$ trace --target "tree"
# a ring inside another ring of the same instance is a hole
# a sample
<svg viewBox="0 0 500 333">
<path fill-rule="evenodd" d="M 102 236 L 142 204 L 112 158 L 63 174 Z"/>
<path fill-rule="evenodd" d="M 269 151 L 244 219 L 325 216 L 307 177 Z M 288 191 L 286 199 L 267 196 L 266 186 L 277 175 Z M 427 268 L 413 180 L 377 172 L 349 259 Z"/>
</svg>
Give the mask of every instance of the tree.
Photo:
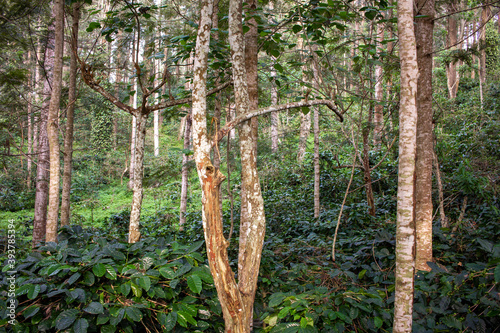
<svg viewBox="0 0 500 333">
<path fill-rule="evenodd" d="M 77 61 L 78 39 L 78 33 L 80 13 L 80 8 L 81 4 L 75 2 L 72 6 L 73 11 L 72 16 L 73 22 L 71 40 L 70 39 L 71 47 L 70 70 L 67 113 L 66 128 L 64 144 L 64 156 L 63 183 L 61 207 L 61 226 L 69 225 L 70 221 L 70 198 L 71 184 L 72 166 L 73 144 L 73 136 L 74 114 L 76 99 L 76 82 L 78 65 Z"/>
<path fill-rule="evenodd" d="M 431 270 L 427 263 L 432 260 L 432 222 L 433 216 L 432 193 L 432 173 L 434 142 L 433 129 L 432 90 L 432 59 L 434 16 L 434 1 L 421 0 L 417 2 L 418 14 L 415 34 L 416 38 L 418 69 L 419 71 L 417 93 L 417 111 L 418 115 L 417 124 L 416 171 L 415 190 L 415 212 L 416 246 L 415 269 L 420 270 Z"/>
<path fill-rule="evenodd" d="M 396 266 L 395 277 L 396 281 L 394 320 L 393 332 L 411 332 L 412 326 L 413 302 L 414 267 L 414 196 L 414 186 L 417 118 L 416 99 L 418 71 L 413 15 L 413 0 L 402 0 L 397 2 L 399 39 L 400 47 L 399 55 L 401 66 L 401 81 L 399 127 L 399 155 L 398 178 L 397 213 L 396 250 Z"/>
</svg>

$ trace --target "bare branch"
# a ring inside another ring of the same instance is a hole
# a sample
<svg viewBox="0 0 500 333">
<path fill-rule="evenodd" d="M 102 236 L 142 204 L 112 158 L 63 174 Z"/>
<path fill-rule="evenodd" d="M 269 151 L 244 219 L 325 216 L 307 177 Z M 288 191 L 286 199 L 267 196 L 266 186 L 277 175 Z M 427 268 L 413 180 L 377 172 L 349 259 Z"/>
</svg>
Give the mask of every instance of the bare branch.
<svg viewBox="0 0 500 333">
<path fill-rule="evenodd" d="M 148 114 L 153 111 L 163 109 L 165 108 L 183 104 L 191 103 L 192 99 L 191 97 L 185 97 L 187 98 L 180 99 L 170 100 L 151 106 L 146 108 L 146 113 L 149 113 Z M 223 84 L 214 88 L 207 92 L 207 96 L 214 94 L 221 90 L 222 90 L 231 84 L 231 81 L 228 81 Z"/>
<path fill-rule="evenodd" d="M 248 113 L 235 118 L 229 122 L 217 132 L 213 139 L 212 145 L 214 145 L 218 142 L 231 130 L 235 127 L 242 122 L 250 119 L 254 117 L 263 115 L 269 113 L 279 111 L 286 110 L 294 108 L 307 107 L 318 105 L 325 105 L 333 111 L 338 117 L 341 122 L 343 121 L 342 113 L 338 111 L 336 106 L 333 101 L 329 100 L 304 100 L 302 101 L 276 105 L 251 111 Z"/>
</svg>

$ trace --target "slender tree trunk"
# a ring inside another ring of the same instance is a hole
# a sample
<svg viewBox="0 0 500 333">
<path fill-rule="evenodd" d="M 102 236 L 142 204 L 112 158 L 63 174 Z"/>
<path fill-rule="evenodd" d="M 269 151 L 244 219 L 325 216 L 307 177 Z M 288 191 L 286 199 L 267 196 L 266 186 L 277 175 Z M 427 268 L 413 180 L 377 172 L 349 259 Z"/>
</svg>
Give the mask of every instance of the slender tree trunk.
<svg viewBox="0 0 500 333">
<path fill-rule="evenodd" d="M 131 210 L 129 229 L 129 236 L 128 243 L 134 243 L 140 240 L 140 233 L 139 228 L 141 211 L 143 196 L 143 180 L 144 158 L 147 116 L 138 112 L 135 117 L 136 121 L 136 140 L 134 158 L 135 156 L 133 180 L 133 196 Z"/>
<path fill-rule="evenodd" d="M 273 153 L 277 153 L 278 151 L 279 138 L 278 131 L 278 112 L 271 112 L 271 148 Z M 271 77 L 273 77 L 272 87 L 271 94 L 271 101 L 272 105 L 278 105 L 278 89 L 276 83 L 276 72 L 273 66 L 271 70 Z"/>
<path fill-rule="evenodd" d="M 49 187 L 49 177 L 50 159 L 48 142 L 47 129 L 48 105 L 48 99 L 46 99 L 40 111 L 38 145 L 37 151 L 38 155 L 37 164 L 36 189 L 35 195 L 34 216 L 34 221 L 32 242 L 33 248 L 42 241 L 43 241 L 46 234 L 47 210 Z M 50 86 L 46 80 L 44 80 L 44 87 L 43 91 L 45 96 L 50 96 Z"/>
<path fill-rule="evenodd" d="M 157 110 L 155 111 L 154 112 L 154 156 L 159 156 L 159 111 Z"/>
<path fill-rule="evenodd" d="M 59 206 L 60 163 L 59 154 L 60 149 L 58 132 L 59 122 L 58 120 L 62 83 L 63 52 L 64 48 L 64 0 L 54 0 L 53 9 L 53 16 L 55 17 L 54 60 L 52 87 L 51 97 L 49 107 L 47 129 L 49 143 L 50 157 L 50 173 L 49 196 L 49 204 L 47 217 L 46 238 L 47 242 L 57 242 L 57 233 Z"/>
<path fill-rule="evenodd" d="M 33 151 L 33 124 L 32 120 L 33 106 L 33 94 L 32 92 L 34 88 L 35 84 L 36 76 L 35 78 L 30 74 L 28 77 L 28 86 L 30 91 L 27 96 L 28 100 L 27 110 L 28 132 L 27 134 L 28 144 L 27 173 L 27 177 L 26 181 L 27 189 L 30 190 L 31 188 L 32 167 Z M 32 54 L 30 49 L 28 52 L 28 58 L 27 63 L 31 68 L 33 59 Z"/>
<path fill-rule="evenodd" d="M 309 136 L 310 132 L 311 124 L 311 113 L 309 112 L 305 115 L 302 111 L 300 114 L 300 126 L 299 143 L 298 148 L 297 159 L 300 163 L 304 159 L 307 146 L 307 140 Z M 304 50 L 303 44 L 304 42 L 302 38 L 299 38 L 298 48 L 303 54 Z M 305 75 L 305 64 L 302 69 L 303 73 L 302 75 L 304 81 L 308 81 Z M 305 59 L 305 56 L 301 57 Z"/>
<path fill-rule="evenodd" d="M 181 178 L 182 176 L 181 187 L 180 212 L 180 218 L 179 223 L 181 231 L 186 221 L 187 200 L 188 186 L 188 181 L 189 169 L 188 164 L 189 158 L 185 153 L 183 156 Z M 185 124 L 184 140 L 184 144 L 183 148 L 188 150 L 190 146 L 191 128 L 191 117 L 188 113 L 185 118 L 186 119 Z"/>
<path fill-rule="evenodd" d="M 438 162 L 437 154 L 433 150 L 433 158 L 434 162 L 436 179 L 438 187 L 439 201 L 439 209 L 441 220 L 441 227 L 444 228 L 448 228 L 449 226 L 448 219 L 445 214 L 444 207 L 444 198 L 442 180 L 439 163 Z"/>
<path fill-rule="evenodd" d="M 427 262 L 432 261 L 432 221 L 433 217 L 432 190 L 433 135 L 432 84 L 432 66 L 433 34 L 435 10 L 434 0 L 419 0 L 417 4 L 418 10 L 417 15 L 422 16 L 416 19 L 417 58 L 419 71 L 417 95 L 417 147 L 415 197 L 416 202 L 415 211 L 416 237 L 416 256 L 415 260 L 416 269 L 430 271 Z"/>
<path fill-rule="evenodd" d="M 130 161 L 129 180 L 128 187 L 129 189 L 133 189 L 135 170 L 135 162 L 136 160 L 135 155 L 137 142 L 137 118 L 133 114 L 132 119 L 131 140 L 131 150 L 130 154 L 131 156 Z M 134 95 L 134 107 L 136 107 L 136 99 L 137 99 L 136 95 Z"/>
<path fill-rule="evenodd" d="M 412 326 L 414 282 L 414 232 L 415 228 L 414 213 L 414 189 L 417 117 L 416 100 L 418 69 L 416 53 L 416 45 L 414 29 L 413 0 L 399 0 L 397 4 L 401 70 L 400 117 L 398 186 L 396 243 L 395 300 L 394 320 L 393 333 L 411 332 Z"/>
<path fill-rule="evenodd" d="M 253 324 L 253 307 L 257 285 L 258 275 L 265 232 L 265 217 L 263 201 L 257 167 L 257 116 L 243 123 L 239 127 L 242 184 L 241 191 L 241 206 L 238 269 L 238 288 L 242 295 L 243 307 L 243 320 L 245 328 L 251 328 Z M 257 24 L 254 18 L 248 21 L 250 29 L 245 35 L 245 44 L 243 40 L 241 13 L 242 0 L 230 0 L 229 27 L 229 39 L 232 55 L 233 78 L 235 95 L 236 108 L 238 116 L 258 108 L 258 74 L 257 70 L 258 50 L 258 41 Z M 257 0 L 249 0 L 246 6 L 247 14 L 252 14 L 257 8 Z M 243 54 L 243 46 L 245 46 L 245 54 Z"/>
<path fill-rule="evenodd" d="M 375 68 L 375 78 L 376 82 L 375 85 L 375 101 L 376 103 L 374 109 L 374 145 L 379 146 L 381 142 L 382 135 L 383 129 L 383 84 L 383 69 L 381 65 L 377 65 Z M 384 38 L 384 26 L 381 24 L 377 24 L 377 37 L 378 43 L 382 42 Z"/>
<path fill-rule="evenodd" d="M 369 139 L 370 127 L 366 126 L 363 130 L 363 156 L 362 160 L 363 170 L 363 177 L 365 185 L 365 191 L 369 208 L 369 213 L 371 216 L 375 216 L 376 212 L 375 202 L 374 197 L 372 183 L 371 170 L 369 158 Z M 370 114 L 368 123 L 371 123 L 371 115 L 373 111 L 369 110 L 369 114 Z"/>
<path fill-rule="evenodd" d="M 71 51 L 70 70 L 69 85 L 68 100 L 67 115 L 66 130 L 64 144 L 64 158 L 63 183 L 61 209 L 61 226 L 68 225 L 70 224 L 70 201 L 71 179 L 72 165 L 73 143 L 73 134 L 74 112 L 76 100 L 76 88 L 77 60 L 76 55 L 78 47 L 78 33 L 79 27 L 80 3 L 73 3 L 73 21 L 71 43 Z"/>
<path fill-rule="evenodd" d="M 484 46 L 486 42 L 486 25 L 488 21 L 490 14 L 490 10 L 489 6 L 482 7 L 481 16 L 480 42 Z M 485 87 L 486 79 L 486 53 L 485 48 L 482 48 L 481 52 L 480 61 L 480 79 L 481 87 L 483 88 Z"/>
<path fill-rule="evenodd" d="M 319 137 L 320 133 L 319 122 L 319 108 L 314 106 L 314 217 L 319 219 L 320 211 L 320 174 L 319 153 Z"/>
<path fill-rule="evenodd" d="M 457 76 L 457 68 L 456 62 L 452 62 L 448 63 L 446 68 L 447 70 L 447 82 L 449 95 L 450 99 L 456 98 L 457 91 L 458 87 Z M 450 15 L 447 19 L 447 40 L 446 38 L 447 47 L 451 51 L 456 50 L 457 38 L 458 29 L 457 22 L 455 15 Z M 457 2 L 454 0 L 448 4 L 448 12 L 451 13 L 455 12 L 457 9 Z"/>
</svg>

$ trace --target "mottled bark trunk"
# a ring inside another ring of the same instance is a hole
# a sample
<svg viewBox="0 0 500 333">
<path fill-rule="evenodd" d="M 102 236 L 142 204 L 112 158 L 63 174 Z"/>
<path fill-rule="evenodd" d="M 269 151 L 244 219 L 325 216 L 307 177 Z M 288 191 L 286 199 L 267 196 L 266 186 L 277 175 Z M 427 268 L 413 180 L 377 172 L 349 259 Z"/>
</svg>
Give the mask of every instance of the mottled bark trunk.
<svg viewBox="0 0 500 333">
<path fill-rule="evenodd" d="M 47 132 L 48 100 L 44 103 L 40 111 L 39 122 L 39 127 L 38 146 L 37 151 L 38 155 L 37 162 L 37 167 L 36 186 L 34 212 L 34 221 L 32 242 L 33 248 L 42 241 L 44 240 L 46 232 L 47 210 L 48 199 L 50 159 L 48 141 Z M 44 94 L 48 97 L 50 94 L 50 87 L 47 81 L 44 80 Z"/>
<path fill-rule="evenodd" d="M 28 76 L 28 82 L 29 92 L 27 98 L 27 119 L 28 129 L 27 134 L 28 146 L 27 169 L 27 176 L 26 181 L 27 189 L 30 190 L 31 188 L 32 165 L 33 155 L 33 124 L 32 120 L 33 106 L 33 94 L 32 92 L 34 88 L 34 78 L 30 73 Z M 28 53 L 27 65 L 32 68 L 32 55 L 31 50 Z"/>
<path fill-rule="evenodd" d="M 394 319 L 393 333 L 411 332 L 412 325 L 414 282 L 414 232 L 415 228 L 414 221 L 414 189 L 417 117 L 416 100 L 418 69 L 416 54 L 416 47 L 414 25 L 413 0 L 400 0 L 397 4 L 401 70 L 400 114 L 398 185 L 397 210 L 396 254 L 395 286 Z"/>
<path fill-rule="evenodd" d="M 180 212 L 179 216 L 180 220 L 179 221 L 180 229 L 182 230 L 184 223 L 185 225 L 186 219 L 187 200 L 188 186 L 188 177 L 189 171 L 188 164 L 189 158 L 185 153 L 183 156 L 181 178 L 182 176 L 181 185 Z M 188 114 L 185 118 L 185 122 L 184 143 L 183 148 L 188 150 L 190 146 L 191 128 L 191 116 Z"/>
<path fill-rule="evenodd" d="M 147 115 L 141 114 L 138 112 L 135 118 L 136 120 L 136 141 L 134 157 L 135 157 L 133 180 L 133 196 L 131 210 L 129 230 L 129 236 L 128 243 L 134 243 L 140 240 L 140 233 L 139 228 L 141 211 L 143 196 L 143 179 L 144 157 L 146 130 Z"/>
<path fill-rule="evenodd" d="M 278 112 L 271 112 L 271 148 L 273 153 L 277 153 L 278 151 L 279 138 L 278 133 Z M 276 84 L 276 72 L 273 66 L 271 70 L 271 77 L 274 78 L 272 83 L 271 94 L 271 101 L 272 105 L 278 105 L 278 88 Z"/>
<path fill-rule="evenodd" d="M 73 21 L 71 41 L 71 50 L 70 67 L 69 86 L 68 99 L 67 116 L 65 137 L 64 144 L 64 158 L 63 183 L 61 209 L 61 226 L 68 225 L 70 224 L 70 201 L 71 179 L 72 165 L 73 143 L 73 134 L 74 112 L 76 100 L 76 88 L 77 60 L 76 56 L 78 45 L 78 33 L 80 9 L 81 4 L 75 3 L 73 6 Z"/>
<path fill-rule="evenodd" d="M 434 19 L 435 13 L 434 0 L 418 0 L 417 5 L 418 10 L 417 15 L 423 16 L 416 19 L 416 31 L 417 59 L 419 72 L 417 94 L 417 144 L 415 198 L 416 251 L 415 264 L 415 269 L 430 271 L 427 262 L 432 261 L 432 223 L 433 215 L 432 190 L 433 133 L 432 86 L 432 60 Z"/>
<path fill-rule="evenodd" d="M 136 158 L 135 157 L 136 148 L 137 134 L 137 118 L 133 114 L 132 119 L 131 134 L 130 157 L 129 178 L 128 187 L 129 189 L 133 189 L 134 178 L 135 162 Z M 136 99 L 136 96 L 134 96 L 134 99 Z"/>
<path fill-rule="evenodd" d="M 314 217 L 319 219 L 320 211 L 320 174 L 319 153 L 319 137 L 320 133 L 319 122 L 319 108 L 314 106 L 314 167 Z"/>
<path fill-rule="evenodd" d="M 369 137 L 370 129 L 367 125 L 363 130 L 363 156 L 362 160 L 363 170 L 363 175 L 366 198 L 367 198 L 367 203 L 369 207 L 369 211 L 368 212 L 371 216 L 375 216 L 376 211 L 373 191 L 371 174 L 371 170 L 369 158 Z M 368 123 L 371 123 L 371 109 L 368 114 L 370 114 Z"/>
<path fill-rule="evenodd" d="M 456 98 L 458 88 L 457 71 L 457 66 L 456 62 L 452 62 L 448 63 L 446 67 L 447 71 L 447 82 L 449 95 L 450 99 Z M 458 27 L 456 18 L 453 14 L 447 17 L 448 24 L 447 29 L 447 37 L 446 42 L 448 47 L 450 51 L 456 50 Z M 448 12 L 451 13 L 455 12 L 457 9 L 457 5 L 456 0 L 448 4 Z"/>
<path fill-rule="evenodd" d="M 251 329 L 253 322 L 253 307 L 257 285 L 258 275 L 265 232 L 265 218 L 263 201 L 257 167 L 257 117 L 253 117 L 250 121 L 246 121 L 239 126 L 240 153 L 242 170 L 240 231 L 238 265 L 238 287 L 241 294 L 243 305 L 243 324 L 245 328 Z M 257 70 L 258 52 L 258 40 L 257 23 L 253 17 L 248 23 L 250 29 L 245 35 L 245 44 L 243 40 L 241 17 L 241 0 L 231 0 L 229 19 L 229 39 L 232 55 L 232 62 L 236 109 L 238 115 L 245 114 L 258 108 L 258 74 Z M 245 9 L 250 16 L 257 8 L 257 0 L 249 0 Z"/>
<path fill-rule="evenodd" d="M 374 134 L 373 141 L 376 146 L 380 145 L 383 131 L 383 74 L 383 69 L 381 65 L 377 65 L 375 68 L 375 81 L 376 79 L 375 88 L 375 101 L 376 103 L 374 109 Z M 377 24 L 377 37 L 378 43 L 382 42 L 384 38 L 384 26 L 381 24 Z"/>
<path fill-rule="evenodd" d="M 60 163 L 59 154 L 60 148 L 58 131 L 59 123 L 58 118 L 62 84 L 63 53 L 64 47 L 64 0 L 55 0 L 53 6 L 53 15 L 55 19 L 54 43 L 54 60 L 51 97 L 49 106 L 47 127 L 50 155 L 50 173 L 49 196 L 49 204 L 47 217 L 46 234 L 46 242 L 57 242 L 58 212 L 59 214 L 59 195 L 60 173 Z"/>
<path fill-rule="evenodd" d="M 486 25 L 489 19 L 490 14 L 490 10 L 489 6 L 486 6 L 482 8 L 481 15 L 481 20 L 480 39 L 480 43 L 484 45 L 486 42 Z M 483 89 L 484 89 L 486 81 L 486 52 L 485 48 L 482 48 L 481 52 L 480 61 L 480 69 L 479 67 L 480 81 Z"/>
<path fill-rule="evenodd" d="M 157 110 L 155 111 L 154 112 L 154 156 L 159 156 L 159 132 L 160 128 L 159 121 L 159 111 Z"/>
<path fill-rule="evenodd" d="M 305 115 L 302 111 L 300 114 L 300 127 L 299 142 L 297 155 L 297 159 L 300 163 L 304 159 L 307 146 L 307 140 L 309 136 L 311 127 L 311 113 L 309 112 Z M 298 47 L 300 52 L 304 52 L 303 47 L 304 42 L 302 38 L 299 38 L 298 43 Z M 305 64 L 302 68 L 302 77 L 304 82 L 308 81 L 305 74 L 306 69 Z M 305 63 L 305 58 L 301 60 Z"/>
<path fill-rule="evenodd" d="M 194 156 L 200 183 L 202 187 L 202 216 L 209 264 L 221 306 L 225 323 L 225 332 L 238 333 L 249 332 L 249 328 L 245 328 L 244 313 L 244 308 L 241 294 L 230 266 L 227 251 L 228 244 L 224 236 L 219 204 L 220 183 L 224 180 L 224 176 L 212 164 L 210 160 L 211 143 L 208 138 L 206 120 L 206 81 L 208 52 L 210 40 L 210 33 L 213 4 L 212 0 L 201 0 L 200 21 L 197 37 L 194 64 L 194 84 L 192 96 L 193 139 Z M 241 47 L 243 41 L 241 37 Z"/>
</svg>

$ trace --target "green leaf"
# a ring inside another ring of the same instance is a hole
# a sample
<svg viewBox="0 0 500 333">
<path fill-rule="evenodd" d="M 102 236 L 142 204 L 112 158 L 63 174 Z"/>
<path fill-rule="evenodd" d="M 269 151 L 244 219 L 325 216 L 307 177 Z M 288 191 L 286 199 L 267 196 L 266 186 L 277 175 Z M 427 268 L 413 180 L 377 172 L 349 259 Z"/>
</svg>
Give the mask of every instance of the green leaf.
<svg viewBox="0 0 500 333">
<path fill-rule="evenodd" d="M 495 281 L 496 283 L 500 283 L 500 264 L 498 265 L 497 266 L 494 271 L 494 275 Z"/>
<path fill-rule="evenodd" d="M 159 312 L 157 315 L 157 319 L 160 324 L 160 325 L 165 326 L 166 326 L 167 322 L 167 315 L 163 312 Z"/>
<path fill-rule="evenodd" d="M 101 28 L 101 26 L 99 22 L 91 22 L 87 28 L 86 30 L 87 32 L 91 32 L 96 29 Z"/>
<path fill-rule="evenodd" d="M 175 326 L 177 322 L 177 312 L 173 311 L 168 314 L 166 320 L 165 329 L 168 331 L 172 330 Z"/>
<path fill-rule="evenodd" d="M 137 285 L 133 283 L 131 283 L 131 288 L 133 292 L 134 295 L 139 298 L 142 296 L 142 289 Z"/>
<path fill-rule="evenodd" d="M 125 310 L 125 312 L 128 318 L 136 322 L 138 322 L 142 320 L 142 313 L 138 308 L 132 307 L 127 307 Z"/>
<path fill-rule="evenodd" d="M 273 66 L 276 70 L 277 71 L 280 73 L 283 73 L 283 67 L 279 64 L 274 64 Z"/>
<path fill-rule="evenodd" d="M 174 279 L 175 277 L 175 272 L 169 267 L 161 267 L 159 270 L 160 274 L 164 277 L 168 279 Z"/>
<path fill-rule="evenodd" d="M 200 241 L 198 241 L 192 244 L 189 248 L 187 252 L 187 253 L 191 253 L 196 251 L 204 244 L 204 240 Z"/>
<path fill-rule="evenodd" d="M 65 282 L 69 285 L 73 284 L 75 282 L 80 278 L 81 274 L 77 272 L 75 273 Z"/>
<path fill-rule="evenodd" d="M 177 321 L 181 326 L 186 327 L 187 327 L 187 322 L 188 322 L 193 325 L 196 326 L 197 324 L 196 320 L 188 313 L 184 311 L 178 311 L 177 314 L 178 314 Z"/>
<path fill-rule="evenodd" d="M 199 276 L 195 275 L 190 275 L 189 277 L 188 275 L 187 281 L 189 288 L 195 293 L 199 294 L 202 290 L 202 282 Z"/>
<path fill-rule="evenodd" d="M 106 276 L 107 277 L 112 280 L 116 280 L 117 276 L 117 274 L 113 266 L 107 264 L 103 266 L 105 266 Z"/>
<path fill-rule="evenodd" d="M 95 276 L 100 277 L 104 276 L 104 275 L 106 272 L 106 268 L 104 264 L 100 263 L 94 265 L 92 269 L 93 272 Z"/>
<path fill-rule="evenodd" d="M 73 309 L 69 309 L 71 310 L 62 311 L 64 312 L 60 313 L 56 319 L 55 324 L 55 328 L 59 330 L 63 330 L 69 327 L 75 322 L 76 318 L 79 313 L 79 310 Z"/>
<path fill-rule="evenodd" d="M 210 270 L 207 266 L 199 266 L 201 267 L 196 267 L 192 270 L 192 274 L 199 276 L 203 281 L 207 283 L 212 284 L 214 283 Z"/>
<path fill-rule="evenodd" d="M 382 327 L 383 323 L 383 321 L 380 317 L 376 317 L 375 316 L 374 321 L 376 328 L 378 328 Z"/>
<path fill-rule="evenodd" d="M 287 316 L 290 311 L 290 307 L 287 306 L 282 309 L 281 310 L 278 314 L 278 318 L 281 319 L 282 319 Z"/>
<path fill-rule="evenodd" d="M 358 279 L 362 279 L 365 275 L 367 271 L 368 270 L 364 269 L 358 274 Z"/>
<path fill-rule="evenodd" d="M 97 302 L 91 302 L 88 306 L 83 309 L 83 311 L 84 311 L 91 314 L 100 314 L 104 312 L 104 309 L 101 303 Z"/>
<path fill-rule="evenodd" d="M 100 327 L 101 331 L 99 332 L 104 333 L 114 333 L 116 331 L 116 327 L 112 325 L 107 325 Z"/>
<path fill-rule="evenodd" d="M 301 112 L 305 115 L 306 115 L 310 112 L 310 108 L 306 106 L 302 107 L 301 108 Z"/>
<path fill-rule="evenodd" d="M 150 290 L 151 285 L 151 281 L 149 277 L 147 276 L 141 276 L 137 281 L 140 287 L 141 286 L 146 292 Z"/>
<path fill-rule="evenodd" d="M 73 327 L 74 333 L 86 333 L 89 326 L 87 319 L 83 318 L 79 318 L 75 323 Z"/>
<path fill-rule="evenodd" d="M 29 318 L 33 316 L 37 313 L 39 312 L 40 308 L 36 305 L 32 305 L 24 310 L 23 315 L 25 318 Z"/>
<path fill-rule="evenodd" d="M 302 26 L 300 25 L 295 25 L 292 27 L 292 31 L 295 33 L 297 33 L 301 31 L 302 30 Z"/>
<path fill-rule="evenodd" d="M 123 296 L 127 296 L 130 292 L 131 291 L 131 287 L 129 283 L 125 283 L 120 286 L 120 290 Z"/>
<path fill-rule="evenodd" d="M 30 289 L 29 287 L 27 295 L 29 299 L 33 299 L 37 297 L 41 289 L 40 285 L 36 284 L 34 285 L 30 285 Z"/>
<path fill-rule="evenodd" d="M 93 272 L 88 271 L 84 273 L 84 283 L 89 286 L 93 285 L 95 282 L 95 278 L 94 274 L 91 273 Z"/>
<path fill-rule="evenodd" d="M 105 314 L 101 314 L 99 315 L 98 316 L 96 322 L 97 325 L 102 325 L 109 321 L 110 318 L 109 315 Z"/>
</svg>

